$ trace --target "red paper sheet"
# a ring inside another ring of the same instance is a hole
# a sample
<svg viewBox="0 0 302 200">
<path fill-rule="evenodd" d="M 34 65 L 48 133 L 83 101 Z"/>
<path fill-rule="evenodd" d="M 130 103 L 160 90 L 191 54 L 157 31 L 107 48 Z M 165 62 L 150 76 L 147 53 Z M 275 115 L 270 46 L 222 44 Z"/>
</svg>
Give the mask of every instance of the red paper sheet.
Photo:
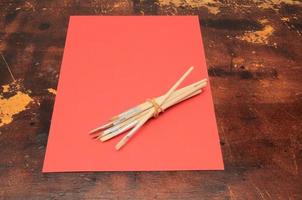
<svg viewBox="0 0 302 200">
<path fill-rule="evenodd" d="M 157 118 L 151 120 L 139 130 L 133 138 L 120 151 L 116 151 L 114 146 L 124 135 L 118 137 L 104 143 L 97 140 L 92 140 L 88 133 L 92 129 L 106 122 L 110 117 L 126 110 L 150 98 L 162 95 L 173 85 L 190 66 L 195 66 L 194 70 L 184 82 L 181 87 L 207 77 L 207 70 L 198 17 L 194 16 L 177 16 L 173 17 L 159 16 L 135 17 L 121 17 L 75 16 L 70 18 L 66 44 L 48 142 L 44 164 L 42 172 L 85 171 L 124 171 L 191 170 L 220 170 L 224 168 L 216 125 L 211 92 L 209 84 L 202 94 L 168 109 Z"/>
</svg>

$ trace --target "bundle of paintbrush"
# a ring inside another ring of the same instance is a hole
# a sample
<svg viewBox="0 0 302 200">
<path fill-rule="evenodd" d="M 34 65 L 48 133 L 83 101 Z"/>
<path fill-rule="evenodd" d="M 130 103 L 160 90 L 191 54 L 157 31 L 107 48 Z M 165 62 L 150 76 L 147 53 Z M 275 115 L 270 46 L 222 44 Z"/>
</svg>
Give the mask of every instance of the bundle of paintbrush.
<svg viewBox="0 0 302 200">
<path fill-rule="evenodd" d="M 149 99 L 145 102 L 118 115 L 113 117 L 109 122 L 91 131 L 90 134 L 95 134 L 100 132 L 97 136 L 93 137 L 98 139 L 103 142 L 108 140 L 125 132 L 129 131 L 116 146 L 116 149 L 119 150 L 137 131 L 142 125 L 152 117 L 156 117 L 162 112 L 168 108 L 174 105 L 192 97 L 201 93 L 203 88 L 206 86 L 208 80 L 204 79 L 192 84 L 177 90 L 176 89 L 191 72 L 194 69 L 191 66 L 186 73 L 179 79 L 167 93 L 162 96 L 153 99 Z"/>
</svg>

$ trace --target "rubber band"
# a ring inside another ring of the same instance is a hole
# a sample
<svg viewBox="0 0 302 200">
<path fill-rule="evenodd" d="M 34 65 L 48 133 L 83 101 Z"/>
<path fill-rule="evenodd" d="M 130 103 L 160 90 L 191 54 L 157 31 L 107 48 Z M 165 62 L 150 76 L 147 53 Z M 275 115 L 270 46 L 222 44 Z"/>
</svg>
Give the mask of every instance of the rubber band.
<svg viewBox="0 0 302 200">
<path fill-rule="evenodd" d="M 159 114 L 164 111 L 154 99 L 147 99 L 147 102 L 151 103 L 155 110 L 155 111 L 153 115 L 154 118 L 158 117 Z"/>
</svg>

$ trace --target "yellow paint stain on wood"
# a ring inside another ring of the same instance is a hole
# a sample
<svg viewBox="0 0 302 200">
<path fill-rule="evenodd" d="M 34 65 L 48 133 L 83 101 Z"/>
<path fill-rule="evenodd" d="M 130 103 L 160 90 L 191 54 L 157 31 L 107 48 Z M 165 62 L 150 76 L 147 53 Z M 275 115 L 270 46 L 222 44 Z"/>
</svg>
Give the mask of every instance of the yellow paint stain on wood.
<svg viewBox="0 0 302 200">
<path fill-rule="evenodd" d="M 25 110 L 26 110 L 26 106 L 33 100 L 29 95 L 20 91 L 18 91 L 15 95 L 6 99 L 1 96 L 0 94 L 0 127 L 7 124 L 11 123 L 13 120 L 13 116 Z"/>
<path fill-rule="evenodd" d="M 281 3 L 286 4 L 294 5 L 297 4 L 295 5 L 302 4 L 301 1 L 297 0 L 270 0 L 265 2 L 270 2 L 274 4 L 283 4 Z"/>
<path fill-rule="evenodd" d="M 263 29 L 258 31 L 249 31 L 245 33 L 241 36 L 237 36 L 236 38 L 247 42 L 258 44 L 268 44 L 269 42 L 269 38 L 273 33 L 275 31 L 273 27 L 272 26 L 268 24 L 268 20 L 266 19 L 259 20 L 259 22 L 264 25 L 265 25 Z"/>
<path fill-rule="evenodd" d="M 298 4 L 302 5 L 301 1 L 297 0 L 264 0 L 266 1 L 262 1 L 258 6 L 259 8 L 266 9 L 272 9 L 278 11 L 280 7 L 281 4 L 296 5 L 300 5 Z M 260 2 L 255 0 L 254 0 L 255 3 Z"/>
<path fill-rule="evenodd" d="M 269 21 L 266 19 L 260 19 L 262 20 L 257 20 L 262 24 L 267 24 Z"/>
<path fill-rule="evenodd" d="M 208 12 L 216 15 L 217 14 L 220 12 L 220 7 L 221 3 L 215 0 L 205 0 L 201 1 L 199 0 L 159 0 L 159 5 L 164 6 L 174 6 L 176 7 L 185 6 L 189 7 L 194 8 L 204 7 L 207 8 Z"/>
<path fill-rule="evenodd" d="M 290 19 L 287 17 L 283 17 L 282 16 L 281 21 L 287 22 L 290 22 Z"/>
<path fill-rule="evenodd" d="M 56 90 L 52 88 L 49 88 L 47 89 L 49 93 L 56 95 L 57 93 L 57 91 Z"/>
<path fill-rule="evenodd" d="M 5 93 L 9 91 L 10 87 L 10 85 L 8 84 L 6 85 L 2 85 L 3 91 L 3 93 Z"/>
<path fill-rule="evenodd" d="M 113 8 L 125 8 L 129 7 L 129 1 L 127 0 L 121 0 L 123 1 L 119 1 L 115 3 L 114 2 Z"/>
</svg>

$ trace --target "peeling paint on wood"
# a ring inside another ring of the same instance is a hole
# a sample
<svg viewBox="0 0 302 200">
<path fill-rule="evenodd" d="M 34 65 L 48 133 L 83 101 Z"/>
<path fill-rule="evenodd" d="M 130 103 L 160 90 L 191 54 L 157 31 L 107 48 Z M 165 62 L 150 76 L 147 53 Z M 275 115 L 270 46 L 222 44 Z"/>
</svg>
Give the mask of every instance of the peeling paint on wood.
<svg viewBox="0 0 302 200">
<path fill-rule="evenodd" d="M 259 20 L 260 23 L 264 25 L 263 29 L 258 31 L 249 31 L 245 33 L 241 36 L 237 36 L 238 39 L 248 42 L 258 44 L 269 44 L 269 37 L 273 34 L 275 30 L 269 23 L 267 19 L 262 19 L 264 20 Z"/>
<path fill-rule="evenodd" d="M 26 110 L 29 103 L 33 101 L 33 100 L 28 94 L 21 91 L 16 91 L 16 94 L 7 98 L 3 97 L 0 92 L 0 127 L 8 124 L 12 122 L 15 115 L 21 112 Z M 13 92 L 15 91 L 10 91 L 10 85 L 3 85 L 3 93 Z M 15 84 L 15 88 L 19 88 L 19 86 Z"/>
</svg>

